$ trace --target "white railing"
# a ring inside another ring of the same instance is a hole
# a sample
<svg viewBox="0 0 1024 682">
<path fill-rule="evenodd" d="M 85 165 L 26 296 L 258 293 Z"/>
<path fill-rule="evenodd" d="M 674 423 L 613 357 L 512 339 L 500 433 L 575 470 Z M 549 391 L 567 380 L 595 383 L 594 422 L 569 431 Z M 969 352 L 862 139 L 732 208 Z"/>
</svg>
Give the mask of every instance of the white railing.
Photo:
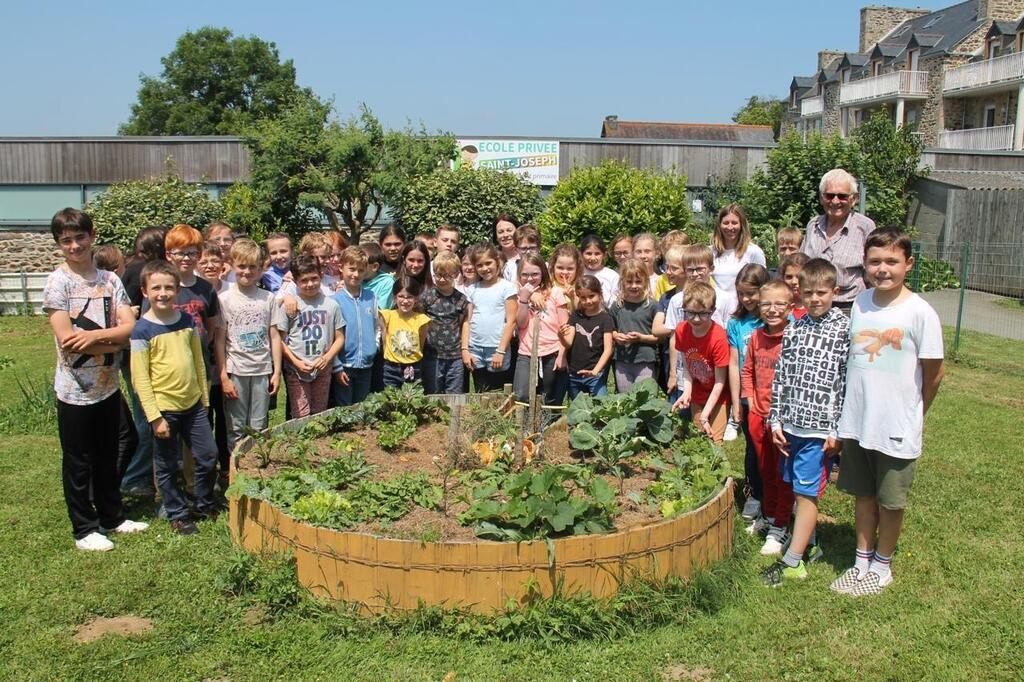
<svg viewBox="0 0 1024 682">
<path fill-rule="evenodd" d="M 945 70 L 943 88 L 944 92 L 968 89 L 1003 82 L 1024 81 L 1024 52 L 1022 52 L 971 63 Z"/>
<path fill-rule="evenodd" d="M 884 97 L 901 96 L 928 96 L 928 71 L 897 71 L 873 77 L 842 83 L 840 97 L 840 104 L 845 104 L 876 99 Z"/>
<path fill-rule="evenodd" d="M 801 116 L 804 117 L 819 115 L 824 111 L 824 101 L 823 96 L 812 97 L 801 100 Z"/>
<path fill-rule="evenodd" d="M 940 133 L 938 143 L 939 148 L 967 150 L 1012 150 L 1014 139 L 1014 125 L 999 126 L 960 130 L 947 130 Z"/>
</svg>

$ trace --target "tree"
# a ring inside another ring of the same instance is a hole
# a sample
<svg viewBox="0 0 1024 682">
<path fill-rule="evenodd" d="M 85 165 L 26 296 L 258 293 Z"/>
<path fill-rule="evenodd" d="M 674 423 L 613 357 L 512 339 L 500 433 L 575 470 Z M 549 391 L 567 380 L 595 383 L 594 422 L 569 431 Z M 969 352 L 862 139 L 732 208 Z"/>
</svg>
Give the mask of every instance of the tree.
<svg viewBox="0 0 1024 682">
<path fill-rule="evenodd" d="M 637 169 L 618 161 L 610 160 L 596 167 L 578 167 L 555 187 L 547 201 L 547 209 L 535 220 L 548 246 L 563 242 L 575 242 L 588 233 L 596 234 L 607 242 L 616 234 L 622 232 L 633 233 L 644 231 L 660 234 L 673 229 L 689 229 L 691 216 L 685 175 Z"/>
<path fill-rule="evenodd" d="M 750 97 L 746 103 L 733 115 L 732 119 L 735 123 L 747 125 L 764 125 L 772 127 L 774 139 L 779 140 L 781 125 L 786 101 L 768 96 L 754 96 Z"/>
<path fill-rule="evenodd" d="M 252 153 L 252 185 L 255 191 L 271 200 L 271 214 L 275 220 L 294 230 L 308 225 L 312 209 L 322 213 L 334 229 L 347 229 L 352 241 L 357 242 L 362 232 L 380 219 L 385 207 L 396 204 L 401 190 L 416 177 L 433 171 L 450 161 L 455 155 L 455 139 L 449 134 L 429 135 L 425 129 L 386 130 L 365 104 L 359 115 L 343 123 L 332 118 L 332 106 L 311 95 L 304 95 L 294 99 L 276 119 L 260 121 L 246 133 L 245 140 Z"/>
<path fill-rule="evenodd" d="M 916 175 L 922 148 L 920 142 L 909 127 L 896 128 L 886 110 L 874 114 L 849 137 L 810 135 L 805 142 L 794 132 L 780 140 L 778 147 L 769 152 L 765 166 L 756 170 L 744 188 L 743 202 L 751 222 L 779 224 L 792 221 L 802 225 L 821 212 L 819 196 L 819 182 L 824 173 L 833 168 L 844 168 L 864 183 L 865 212 L 879 224 L 901 224 L 905 222 L 910 196 L 910 184 Z"/>
<path fill-rule="evenodd" d="M 140 76 L 141 85 L 128 122 L 119 127 L 122 135 L 199 135 L 236 134 L 255 121 L 277 115 L 285 104 L 302 90 L 296 85 L 294 65 L 290 59 L 281 63 L 276 46 L 257 37 L 234 37 L 230 29 L 205 27 L 193 32 L 187 32 L 178 38 L 174 49 L 161 60 L 163 70 L 160 77 Z"/>
<path fill-rule="evenodd" d="M 142 228 L 153 225 L 189 224 L 201 230 L 210 223 L 223 218 L 223 208 L 220 202 L 212 197 L 201 185 L 186 183 L 169 170 L 165 177 L 148 180 L 135 180 L 111 185 L 107 190 L 89 202 L 85 209 L 92 217 L 99 241 L 116 243 L 125 253 L 133 253 L 135 237 Z"/>
<path fill-rule="evenodd" d="M 475 170 L 466 165 L 457 170 L 441 169 L 415 178 L 400 191 L 392 213 L 396 219 L 408 232 L 433 231 L 441 224 L 447 223 L 460 227 L 462 243 L 469 244 L 492 239 L 492 228 L 494 217 L 505 212 L 523 222 L 531 221 L 542 208 L 539 188 L 515 174 L 490 169 Z"/>
</svg>

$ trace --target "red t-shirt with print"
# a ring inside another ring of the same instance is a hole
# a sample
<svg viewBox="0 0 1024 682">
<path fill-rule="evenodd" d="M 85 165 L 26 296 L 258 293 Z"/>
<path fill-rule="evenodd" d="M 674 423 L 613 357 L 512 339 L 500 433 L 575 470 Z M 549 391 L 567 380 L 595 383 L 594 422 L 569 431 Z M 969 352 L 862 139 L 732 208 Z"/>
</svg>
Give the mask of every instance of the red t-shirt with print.
<svg viewBox="0 0 1024 682">
<path fill-rule="evenodd" d="M 706 404 L 715 382 L 714 368 L 728 368 L 730 355 L 726 331 L 715 322 L 704 336 L 694 336 L 689 322 L 682 322 L 676 327 L 675 338 L 675 348 L 681 355 L 692 382 L 691 403 Z M 728 400 L 728 382 L 718 399 L 718 404 L 725 404 Z"/>
</svg>

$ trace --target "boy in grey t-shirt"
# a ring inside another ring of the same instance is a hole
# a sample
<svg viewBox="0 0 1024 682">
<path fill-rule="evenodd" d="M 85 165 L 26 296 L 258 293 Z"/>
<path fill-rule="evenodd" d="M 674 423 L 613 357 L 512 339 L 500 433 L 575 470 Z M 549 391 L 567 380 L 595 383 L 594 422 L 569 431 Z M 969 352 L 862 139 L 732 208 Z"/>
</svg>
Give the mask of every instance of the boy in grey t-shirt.
<svg viewBox="0 0 1024 682">
<path fill-rule="evenodd" d="M 286 360 L 284 372 L 291 417 L 302 417 L 324 411 L 327 407 L 331 384 L 331 368 L 334 358 L 343 346 L 345 321 L 338 305 L 332 298 L 326 298 L 320 290 L 321 274 L 317 262 L 309 256 L 298 256 L 291 269 L 299 296 L 297 312 L 290 318 L 281 307 L 277 310 L 274 324 L 284 337 L 283 352 Z"/>
</svg>

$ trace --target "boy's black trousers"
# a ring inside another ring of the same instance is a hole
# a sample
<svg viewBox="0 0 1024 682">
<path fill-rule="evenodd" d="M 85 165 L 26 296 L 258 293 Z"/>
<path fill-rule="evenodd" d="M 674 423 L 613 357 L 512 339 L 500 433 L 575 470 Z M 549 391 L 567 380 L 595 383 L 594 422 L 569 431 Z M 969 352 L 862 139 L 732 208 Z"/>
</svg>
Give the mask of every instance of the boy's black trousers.
<svg viewBox="0 0 1024 682">
<path fill-rule="evenodd" d="M 118 452 L 122 397 L 119 390 L 102 401 L 88 405 L 76 405 L 57 401 L 57 422 L 62 451 L 62 475 L 65 500 L 75 540 L 81 539 L 100 528 L 113 529 L 125 520 L 120 489 L 120 478 L 118 474 Z"/>
</svg>

